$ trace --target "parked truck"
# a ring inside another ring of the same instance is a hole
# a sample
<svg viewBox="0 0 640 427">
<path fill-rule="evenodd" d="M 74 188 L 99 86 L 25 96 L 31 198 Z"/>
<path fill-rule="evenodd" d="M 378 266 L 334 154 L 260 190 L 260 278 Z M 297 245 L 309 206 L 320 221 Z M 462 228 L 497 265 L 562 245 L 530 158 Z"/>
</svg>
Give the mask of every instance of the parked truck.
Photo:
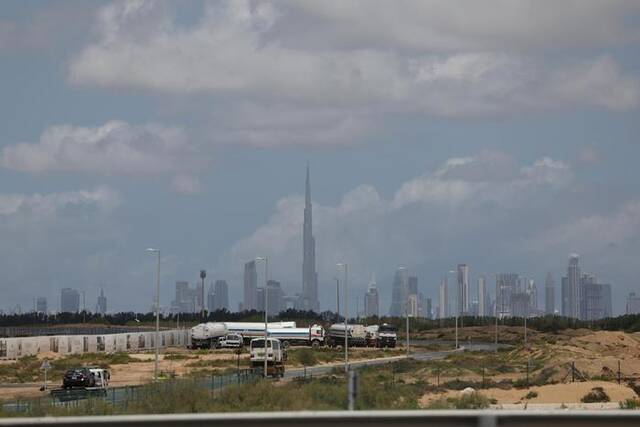
<svg viewBox="0 0 640 427">
<path fill-rule="evenodd" d="M 191 330 L 191 348 L 195 349 L 200 348 L 218 348 L 219 338 L 231 333 L 240 334 L 246 343 L 252 338 L 256 337 L 260 337 L 264 335 L 264 323 L 260 322 L 209 322 L 196 325 Z M 267 328 L 295 328 L 296 324 L 293 320 L 286 322 L 269 322 Z"/>
<path fill-rule="evenodd" d="M 68 401 L 85 399 L 96 396 L 105 396 L 109 385 L 110 375 L 109 370 L 96 367 L 78 367 L 67 370 L 63 377 L 61 388 L 52 389 L 50 393 L 51 397 L 60 401 Z"/>
<path fill-rule="evenodd" d="M 354 324 L 356 325 L 347 325 L 347 338 L 349 346 L 358 347 L 363 347 L 367 345 L 367 334 L 364 325 Z M 330 326 L 326 333 L 326 344 L 331 347 L 343 346 L 345 338 L 345 325 L 341 323 L 339 324 L 334 324 Z"/>
<path fill-rule="evenodd" d="M 372 325 L 365 328 L 367 335 L 367 345 L 370 346 L 380 348 L 395 348 L 397 341 L 397 328 L 393 325 L 384 323 L 381 325 Z"/>
<path fill-rule="evenodd" d="M 266 343 L 266 352 L 265 349 L 265 338 L 256 338 L 251 340 L 250 345 L 250 359 L 252 368 L 257 369 L 264 369 L 264 362 L 266 356 L 267 364 L 267 371 L 265 375 L 275 377 L 283 377 L 285 370 L 285 362 L 287 358 L 286 350 L 278 339 L 272 338 L 267 338 Z"/>
<path fill-rule="evenodd" d="M 267 332 L 269 337 L 279 339 L 285 349 L 292 345 L 302 345 L 311 346 L 315 348 L 319 347 L 324 344 L 325 339 L 323 326 L 313 325 L 306 328 L 269 328 Z"/>
</svg>

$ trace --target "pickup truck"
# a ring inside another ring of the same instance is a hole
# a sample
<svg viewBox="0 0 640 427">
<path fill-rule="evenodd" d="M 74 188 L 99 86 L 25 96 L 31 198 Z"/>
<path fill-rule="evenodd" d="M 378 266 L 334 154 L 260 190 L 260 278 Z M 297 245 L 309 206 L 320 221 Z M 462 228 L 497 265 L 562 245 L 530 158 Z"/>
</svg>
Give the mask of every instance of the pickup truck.
<svg viewBox="0 0 640 427">
<path fill-rule="evenodd" d="M 241 348 L 243 345 L 243 339 L 242 335 L 238 334 L 227 334 L 226 336 L 220 337 L 217 344 L 217 348 Z"/>
</svg>

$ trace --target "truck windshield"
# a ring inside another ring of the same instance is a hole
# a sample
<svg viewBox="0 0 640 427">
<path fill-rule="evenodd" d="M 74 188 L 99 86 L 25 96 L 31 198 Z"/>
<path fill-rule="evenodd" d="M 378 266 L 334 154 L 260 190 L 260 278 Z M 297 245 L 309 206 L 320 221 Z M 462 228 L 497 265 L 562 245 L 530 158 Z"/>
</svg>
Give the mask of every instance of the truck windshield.
<svg viewBox="0 0 640 427">
<path fill-rule="evenodd" d="M 264 348 L 264 340 L 260 340 L 256 341 L 252 341 L 251 344 L 251 348 Z M 268 342 L 268 348 L 271 348 L 271 342 Z"/>
<path fill-rule="evenodd" d="M 391 325 L 381 325 L 379 328 L 379 332 L 396 332 L 397 328 L 395 326 Z"/>
</svg>

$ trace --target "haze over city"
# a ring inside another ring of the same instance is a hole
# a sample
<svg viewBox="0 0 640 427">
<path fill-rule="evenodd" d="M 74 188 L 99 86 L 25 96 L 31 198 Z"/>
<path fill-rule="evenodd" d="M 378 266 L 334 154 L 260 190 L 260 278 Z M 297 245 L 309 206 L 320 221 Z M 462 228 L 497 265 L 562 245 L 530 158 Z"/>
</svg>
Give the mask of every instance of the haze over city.
<svg viewBox="0 0 640 427">
<path fill-rule="evenodd" d="M 638 291 L 637 261 L 640 249 L 638 103 L 640 98 L 639 5 L 633 2 L 560 2 L 542 10 L 526 7 L 527 2 L 454 5 L 448 2 L 410 2 L 397 11 L 391 3 L 329 2 L 63 2 L 15 2 L 3 4 L 0 22 L 0 118 L 0 287 L 0 310 L 31 309 L 34 297 L 46 297 L 52 310 L 58 310 L 61 288 L 84 290 L 91 310 L 102 288 L 109 299 L 109 310 L 151 310 L 156 260 L 145 251 L 149 246 L 162 250 L 161 305 L 170 305 L 177 280 L 198 284 L 200 270 L 207 270 L 207 286 L 219 278 L 228 281 L 231 310 L 243 301 L 244 264 L 258 257 L 269 256 L 269 274 L 289 295 L 302 291 L 305 172 L 309 163 L 319 310 L 335 310 L 336 262 L 349 263 L 350 313 L 375 274 L 382 314 L 391 309 L 393 278 L 399 265 L 418 278 L 419 291 L 436 301 L 441 280 L 460 264 L 469 265 L 472 300 L 477 277 L 484 276 L 493 293 L 496 273 L 516 273 L 535 280 L 541 293 L 548 271 L 556 281 L 556 307 L 560 308 L 560 285 L 572 252 L 580 254 L 580 269 L 612 287 L 613 314 L 624 314 L 627 294 Z M 545 32 L 533 27 L 535 22 L 548 22 Z"/>
</svg>

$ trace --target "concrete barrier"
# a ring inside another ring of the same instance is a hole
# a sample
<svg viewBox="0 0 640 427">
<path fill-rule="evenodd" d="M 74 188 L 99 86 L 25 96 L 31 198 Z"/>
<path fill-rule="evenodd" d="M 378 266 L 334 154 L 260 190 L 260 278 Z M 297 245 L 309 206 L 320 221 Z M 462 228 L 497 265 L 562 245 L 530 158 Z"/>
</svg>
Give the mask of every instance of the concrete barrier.
<svg viewBox="0 0 640 427">
<path fill-rule="evenodd" d="M 42 353 L 51 352 L 66 355 L 99 352 L 113 353 L 118 352 L 129 352 L 141 350 L 150 350 L 155 348 L 155 332 L 131 332 L 122 333 L 95 335 L 72 335 L 42 336 L 7 338 L 0 338 L 0 360 L 14 360 L 24 356 L 36 355 Z M 190 341 L 190 330 L 186 329 L 160 330 L 160 348 L 172 346 L 181 347 L 189 346 Z"/>
</svg>

